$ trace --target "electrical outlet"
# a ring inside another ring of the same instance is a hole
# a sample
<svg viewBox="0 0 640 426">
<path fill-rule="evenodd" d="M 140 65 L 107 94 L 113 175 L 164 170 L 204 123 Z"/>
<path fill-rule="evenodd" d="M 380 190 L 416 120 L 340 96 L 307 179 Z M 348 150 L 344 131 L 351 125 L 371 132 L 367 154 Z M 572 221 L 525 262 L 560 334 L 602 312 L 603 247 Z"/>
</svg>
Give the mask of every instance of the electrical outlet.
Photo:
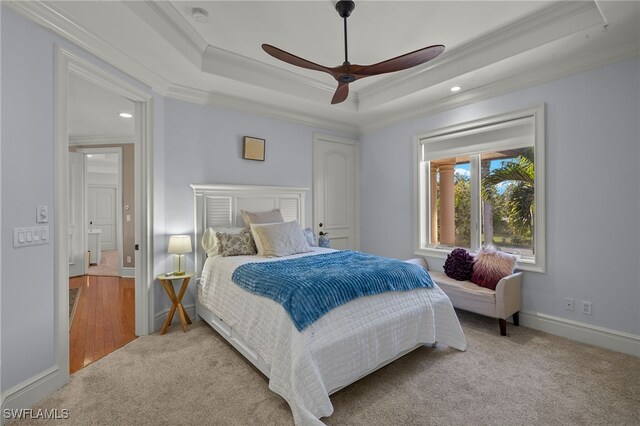
<svg viewBox="0 0 640 426">
<path fill-rule="evenodd" d="M 582 301 L 582 313 L 587 315 L 591 315 L 592 313 L 592 303 L 588 301 Z"/>
<path fill-rule="evenodd" d="M 574 299 L 572 298 L 568 298 L 568 297 L 564 299 L 565 303 L 565 310 L 572 311 L 574 311 Z"/>
<path fill-rule="evenodd" d="M 131 263 L 132 259 L 131 261 L 131 256 L 127 256 L 126 259 L 127 259 L 127 263 Z"/>
</svg>

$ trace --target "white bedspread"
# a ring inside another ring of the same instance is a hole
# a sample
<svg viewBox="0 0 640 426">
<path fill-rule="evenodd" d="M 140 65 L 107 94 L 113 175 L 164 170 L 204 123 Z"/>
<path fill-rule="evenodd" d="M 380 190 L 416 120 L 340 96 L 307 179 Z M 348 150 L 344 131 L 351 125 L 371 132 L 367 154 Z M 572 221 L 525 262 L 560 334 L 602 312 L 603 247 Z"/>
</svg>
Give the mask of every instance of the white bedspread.
<svg viewBox="0 0 640 426">
<path fill-rule="evenodd" d="M 297 331 L 285 310 L 271 299 L 253 294 L 234 284 L 231 279 L 234 270 L 243 263 L 262 261 L 276 261 L 280 259 L 251 256 L 223 257 L 214 255 L 206 260 L 198 292 L 199 302 L 223 320 L 264 359 L 269 368 L 269 388 L 284 398 L 290 404 L 296 425 L 321 425 L 319 418 L 331 415 L 334 409 L 328 396 L 332 391 L 351 383 L 397 355 L 420 344 L 437 342 L 462 350 L 466 350 L 466 340 L 450 300 L 438 287 L 401 292 L 391 292 L 357 299 L 333 310 L 301 332 Z M 315 252 L 285 257 L 290 258 L 327 252 L 331 249 L 315 248 Z"/>
</svg>

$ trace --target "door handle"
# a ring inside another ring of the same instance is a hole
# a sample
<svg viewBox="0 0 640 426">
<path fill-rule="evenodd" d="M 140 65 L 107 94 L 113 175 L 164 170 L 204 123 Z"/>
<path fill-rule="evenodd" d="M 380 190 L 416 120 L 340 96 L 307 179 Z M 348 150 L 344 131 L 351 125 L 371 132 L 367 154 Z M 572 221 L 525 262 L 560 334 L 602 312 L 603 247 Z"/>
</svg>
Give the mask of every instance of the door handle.
<svg viewBox="0 0 640 426">
<path fill-rule="evenodd" d="M 135 244 L 134 249 L 135 251 L 139 251 L 139 244 Z"/>
</svg>

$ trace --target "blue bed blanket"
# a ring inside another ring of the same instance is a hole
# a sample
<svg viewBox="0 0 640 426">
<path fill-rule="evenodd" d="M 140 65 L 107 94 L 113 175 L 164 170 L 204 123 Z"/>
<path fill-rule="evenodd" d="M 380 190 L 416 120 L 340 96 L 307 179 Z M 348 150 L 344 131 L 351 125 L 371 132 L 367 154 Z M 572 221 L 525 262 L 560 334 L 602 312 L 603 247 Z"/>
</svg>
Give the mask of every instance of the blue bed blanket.
<svg viewBox="0 0 640 426">
<path fill-rule="evenodd" d="M 333 309 L 359 297 L 378 294 L 391 291 L 403 291 L 421 288 L 433 288 L 433 282 L 427 271 L 418 265 L 406 263 L 401 261 L 353 251 L 338 251 L 329 253 L 269 262 L 249 263 L 239 266 L 232 275 L 233 282 L 252 293 L 267 297 L 282 305 L 291 318 L 297 329 L 301 331 Z"/>
</svg>

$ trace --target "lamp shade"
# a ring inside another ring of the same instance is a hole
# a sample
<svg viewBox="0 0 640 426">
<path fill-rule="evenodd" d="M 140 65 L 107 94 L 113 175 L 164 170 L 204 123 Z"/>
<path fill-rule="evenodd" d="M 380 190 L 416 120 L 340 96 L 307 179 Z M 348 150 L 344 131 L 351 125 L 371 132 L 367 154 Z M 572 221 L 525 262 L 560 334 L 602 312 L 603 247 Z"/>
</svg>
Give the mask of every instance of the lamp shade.
<svg viewBox="0 0 640 426">
<path fill-rule="evenodd" d="M 177 235 L 175 236 L 171 236 L 169 241 L 168 250 L 168 254 L 179 254 L 179 255 L 188 253 L 192 252 L 191 239 L 189 235 Z"/>
</svg>

